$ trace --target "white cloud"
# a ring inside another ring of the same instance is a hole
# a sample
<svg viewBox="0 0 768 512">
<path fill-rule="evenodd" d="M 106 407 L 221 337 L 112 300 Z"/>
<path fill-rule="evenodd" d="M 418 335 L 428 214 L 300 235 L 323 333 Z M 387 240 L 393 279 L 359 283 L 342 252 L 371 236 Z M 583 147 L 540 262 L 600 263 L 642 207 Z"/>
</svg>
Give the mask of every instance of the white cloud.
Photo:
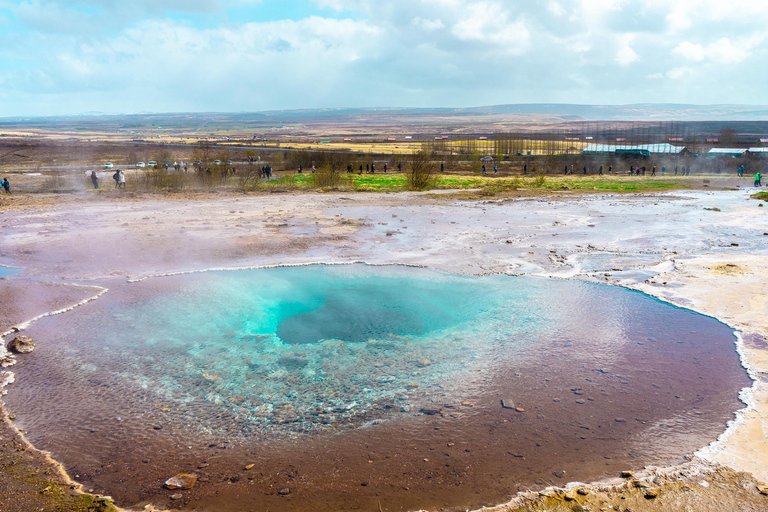
<svg viewBox="0 0 768 512">
<path fill-rule="evenodd" d="M 615 60 L 619 63 L 620 66 L 625 67 L 632 63 L 638 61 L 641 57 L 629 46 L 623 46 L 618 52 Z"/>
<path fill-rule="evenodd" d="M 701 62 L 707 60 L 723 64 L 737 64 L 747 59 L 751 56 L 751 51 L 765 40 L 766 36 L 762 34 L 754 34 L 748 38 L 744 38 L 733 41 L 727 37 L 723 37 L 705 46 L 687 41 L 682 42 L 672 50 L 673 54 L 679 55 L 685 59 L 695 62 Z"/>
</svg>

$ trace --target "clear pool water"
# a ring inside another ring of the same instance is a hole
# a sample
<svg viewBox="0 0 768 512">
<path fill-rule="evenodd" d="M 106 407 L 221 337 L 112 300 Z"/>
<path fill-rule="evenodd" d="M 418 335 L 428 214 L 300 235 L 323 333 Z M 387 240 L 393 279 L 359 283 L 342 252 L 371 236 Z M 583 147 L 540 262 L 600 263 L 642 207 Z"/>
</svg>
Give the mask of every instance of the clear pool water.
<svg viewBox="0 0 768 512">
<path fill-rule="evenodd" d="M 461 509 L 501 501 L 514 489 L 562 483 L 551 475 L 566 472 L 566 480 L 600 478 L 603 472 L 673 462 L 714 439 L 739 407 L 738 390 L 750 384 L 735 352 L 733 331 L 718 321 L 624 289 L 582 282 L 500 276 L 466 277 L 413 267 L 316 266 L 175 275 L 112 287 L 105 297 L 60 317 L 40 319 L 30 330 L 38 349 L 15 366 L 17 380 L 6 399 L 17 421 L 37 447 L 51 451 L 78 479 L 128 506 L 151 501 L 173 507 L 161 483 L 175 471 L 196 471 L 203 479 L 186 497 L 205 510 L 231 511 L 247 509 L 255 500 L 269 508 L 304 510 L 375 509 L 381 500 L 390 510 Z M 257 478 L 247 480 L 233 471 L 248 462 L 258 462 Z M 274 490 L 293 486 L 290 504 Z"/>
</svg>

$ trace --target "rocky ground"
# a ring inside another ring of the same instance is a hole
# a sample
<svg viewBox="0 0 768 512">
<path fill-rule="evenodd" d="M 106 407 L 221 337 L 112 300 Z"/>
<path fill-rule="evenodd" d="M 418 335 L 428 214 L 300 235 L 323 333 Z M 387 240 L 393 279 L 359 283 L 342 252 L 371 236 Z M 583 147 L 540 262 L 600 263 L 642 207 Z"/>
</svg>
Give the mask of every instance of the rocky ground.
<svg viewBox="0 0 768 512">
<path fill-rule="evenodd" d="M 640 472 L 632 478 L 572 490 L 567 494 L 554 490 L 521 496 L 501 510 L 768 510 L 768 498 L 758 490 L 759 481 L 768 481 L 768 444 L 763 433 L 768 425 L 768 395 L 763 378 L 768 369 L 768 286 L 768 209 L 748 197 L 750 190 L 714 190 L 645 195 L 578 195 L 566 192 L 546 196 L 464 201 L 449 194 L 361 194 L 155 196 L 94 201 L 79 197 L 20 196 L 4 197 L 0 214 L 0 262 L 25 266 L 24 276 L 0 281 L 3 298 L 3 326 L 15 325 L 41 313 L 79 302 L 89 291 L 83 285 L 144 277 L 157 274 L 207 268 L 333 261 L 415 264 L 464 274 L 511 273 L 597 281 L 638 289 L 662 299 L 718 318 L 741 331 L 739 350 L 756 384 L 742 395 L 748 406 L 721 439 L 700 451 L 688 467 Z M 0 510 L 81 510 L 105 506 L 71 494 L 72 486 L 46 457 L 28 448 L 9 424 L 0 431 Z M 28 295 L 20 282 L 43 289 L 46 293 Z"/>
</svg>

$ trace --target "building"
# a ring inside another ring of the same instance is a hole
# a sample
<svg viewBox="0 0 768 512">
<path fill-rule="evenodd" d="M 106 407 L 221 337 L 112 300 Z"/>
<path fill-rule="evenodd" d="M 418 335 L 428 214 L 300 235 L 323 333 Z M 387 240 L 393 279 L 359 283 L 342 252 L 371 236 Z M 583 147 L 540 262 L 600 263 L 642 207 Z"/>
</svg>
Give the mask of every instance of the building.
<svg viewBox="0 0 768 512">
<path fill-rule="evenodd" d="M 708 158 L 725 157 L 731 157 L 733 158 L 743 156 L 748 150 L 745 148 L 713 148 L 708 151 L 707 156 Z"/>
<path fill-rule="evenodd" d="M 664 155 L 677 156 L 681 155 L 686 151 L 686 147 L 682 146 L 676 146 L 666 143 L 659 144 L 623 145 L 595 144 L 589 144 L 583 149 L 583 154 L 594 156 L 601 155 L 624 156 L 643 156 L 647 157 L 659 155 Z"/>
</svg>

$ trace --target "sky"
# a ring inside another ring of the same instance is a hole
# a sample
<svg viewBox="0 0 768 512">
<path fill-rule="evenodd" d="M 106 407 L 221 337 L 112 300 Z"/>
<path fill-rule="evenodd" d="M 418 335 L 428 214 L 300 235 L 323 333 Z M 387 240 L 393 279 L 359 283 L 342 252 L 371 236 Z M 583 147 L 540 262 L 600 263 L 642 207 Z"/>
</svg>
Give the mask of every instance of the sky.
<svg viewBox="0 0 768 512">
<path fill-rule="evenodd" d="M 768 0 L 751 0 L 183 0 L 0 0 L 0 117 L 62 115 L 86 113 L 193 112 L 244 112 L 313 108 L 362 107 L 464 107 L 519 103 L 629 104 L 633 103 L 768 104 Z"/>
</svg>

